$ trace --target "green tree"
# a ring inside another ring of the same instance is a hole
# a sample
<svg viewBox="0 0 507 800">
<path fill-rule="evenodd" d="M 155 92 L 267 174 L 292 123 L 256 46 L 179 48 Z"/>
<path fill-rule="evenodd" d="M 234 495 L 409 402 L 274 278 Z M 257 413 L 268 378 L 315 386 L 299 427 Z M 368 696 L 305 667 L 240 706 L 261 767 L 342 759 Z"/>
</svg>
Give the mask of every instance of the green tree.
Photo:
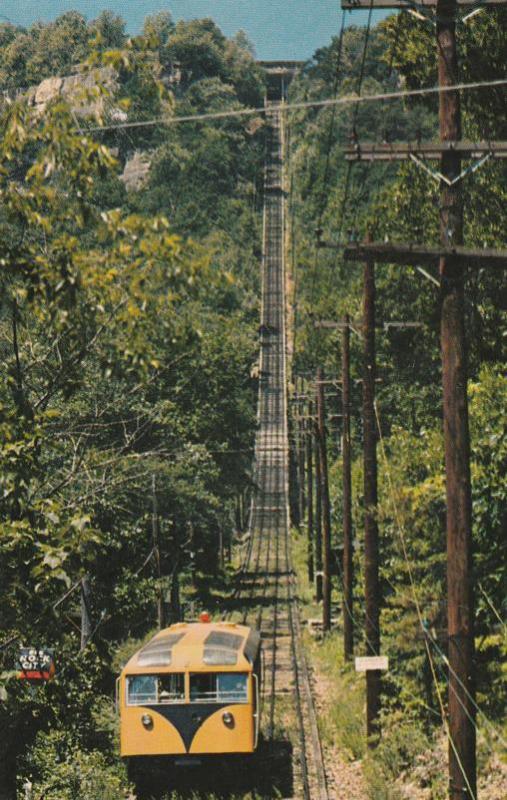
<svg viewBox="0 0 507 800">
<path fill-rule="evenodd" d="M 90 33 L 96 33 L 99 38 L 100 47 L 105 50 L 123 47 L 126 39 L 125 26 L 124 20 L 119 16 L 108 10 L 104 10 L 100 14 L 90 25 Z"/>
</svg>

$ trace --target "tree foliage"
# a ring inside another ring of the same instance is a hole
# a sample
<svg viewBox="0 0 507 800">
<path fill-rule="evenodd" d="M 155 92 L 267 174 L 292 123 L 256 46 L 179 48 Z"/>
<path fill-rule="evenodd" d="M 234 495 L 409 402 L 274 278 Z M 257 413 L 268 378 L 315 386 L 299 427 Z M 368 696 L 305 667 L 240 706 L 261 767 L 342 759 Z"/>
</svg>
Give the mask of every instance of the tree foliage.
<svg viewBox="0 0 507 800">
<path fill-rule="evenodd" d="M 0 720 L 6 733 L 0 751 L 3 785 L 10 786 L 18 768 L 47 797 L 89 797 L 91 776 L 101 776 L 92 789 L 97 797 L 116 796 L 126 781 L 114 762 L 113 730 L 101 731 L 100 714 L 110 719 L 114 653 L 122 640 L 146 636 L 155 623 L 156 599 L 162 592 L 170 618 L 178 618 L 181 602 L 220 603 L 212 591 L 223 575 L 220 547 L 230 545 L 236 531 L 236 498 L 248 490 L 255 398 L 250 372 L 256 348 L 259 211 L 257 180 L 263 149 L 263 127 L 252 133 L 246 123 L 162 126 L 99 133 L 100 125 L 260 102 L 263 83 L 244 39 L 228 40 L 209 20 L 173 25 L 168 14 L 147 18 L 143 35 L 127 42 L 122 19 L 106 11 L 91 23 L 72 11 L 52 23 L 22 30 L 1 26 L 0 79 L 12 88 L 71 73 L 79 98 L 77 121 L 74 96 L 58 91 L 40 106 L 32 93 L 4 103 L 1 112 L 0 172 L 1 348 L 4 365 L 0 387 L 0 623 L 2 628 Z M 33 691 L 12 674 L 19 642 L 54 647 L 58 672 L 54 682 Z M 92 642 L 79 654 L 79 580 L 88 574 L 91 584 Z M 125 163 L 136 151 L 146 151 L 151 165 L 144 187 L 129 191 L 120 179 Z M 155 574 L 152 532 L 152 485 L 158 502 L 162 578 Z M 174 80 L 175 62 L 198 66 Z"/>
<path fill-rule="evenodd" d="M 446 600 L 445 478 L 441 419 L 442 403 L 438 288 L 414 269 L 381 264 L 376 267 L 379 458 L 379 495 L 378 518 L 381 538 L 382 650 L 390 655 L 390 670 L 384 682 L 385 723 L 389 732 L 396 728 L 401 716 L 424 722 L 429 733 L 438 729 L 440 713 L 437 688 L 446 696 Z M 294 371 L 313 374 L 319 365 L 334 376 L 339 363 L 340 333 L 315 327 L 315 320 L 340 320 L 348 312 L 359 335 L 362 310 L 362 267 L 343 261 L 339 250 L 316 249 L 316 228 L 327 242 L 359 241 L 369 232 L 375 240 L 436 244 L 439 236 L 439 183 L 413 164 L 345 164 L 342 151 L 351 138 L 361 141 L 438 140 L 437 96 L 430 97 L 330 108 L 295 110 L 289 116 L 291 193 L 290 212 L 292 263 L 296 265 L 297 307 Z M 504 492 L 505 454 L 505 295 L 503 274 L 488 269 L 468 271 L 466 283 L 466 325 L 470 381 L 469 398 L 471 421 L 474 571 L 476 603 L 477 694 L 480 707 L 500 723 L 504 703 L 505 616 L 507 499 Z M 434 29 L 402 13 L 383 21 L 371 29 L 361 90 L 363 94 L 433 86 L 437 83 Z M 505 166 L 497 160 L 462 179 L 465 202 L 465 243 L 471 246 L 504 247 Z M 359 90 L 365 30 L 345 29 L 337 75 L 338 38 L 317 53 L 291 88 L 294 101 L 329 96 L 335 82 L 338 97 Z M 503 10 L 495 10 L 459 28 L 463 81 L 488 81 L 501 77 L 500 61 L 507 45 Z M 353 407 L 355 567 L 355 611 L 359 651 L 363 645 L 364 607 L 362 576 L 364 563 L 361 399 L 360 388 L 353 387 Z M 505 123 L 503 88 L 462 93 L 464 139 L 503 138 Z M 338 436 L 330 434 L 331 480 L 335 545 L 341 545 L 341 455 Z M 361 337 L 351 333 L 352 379 L 361 379 L 363 358 Z M 437 683 L 435 687 L 421 623 L 428 633 Z M 384 322 L 417 322 L 418 328 L 385 327 Z M 497 749 L 498 739 L 487 745 Z"/>
</svg>

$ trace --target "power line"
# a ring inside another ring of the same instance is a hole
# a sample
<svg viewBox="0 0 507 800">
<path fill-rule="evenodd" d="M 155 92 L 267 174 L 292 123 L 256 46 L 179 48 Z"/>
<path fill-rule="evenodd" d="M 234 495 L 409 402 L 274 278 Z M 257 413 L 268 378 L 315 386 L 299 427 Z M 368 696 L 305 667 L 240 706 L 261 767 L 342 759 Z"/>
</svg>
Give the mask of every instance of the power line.
<svg viewBox="0 0 507 800">
<path fill-rule="evenodd" d="M 477 703 L 457 674 L 450 664 L 447 656 L 442 650 L 434 638 L 427 633 L 427 637 L 448 669 L 457 681 L 478 713 L 482 716 L 488 727 L 495 735 L 503 745 L 507 748 L 507 741 L 503 736 L 501 732 L 489 718 Z M 460 703 L 477 730 L 480 730 L 476 722 L 472 720 L 470 715 L 456 691 L 456 689 L 452 687 L 457 698 Z"/>
<path fill-rule="evenodd" d="M 507 77 L 490 81 L 481 81 L 441 86 L 437 85 L 425 88 L 358 96 L 352 95 L 321 100 L 302 101 L 270 107 L 270 111 L 281 112 L 309 108 L 329 107 L 334 105 L 343 106 L 362 103 L 386 101 L 458 91 L 469 91 L 490 88 L 498 88 L 507 86 Z M 266 107 L 259 107 L 229 110 L 200 114 L 168 117 L 163 116 L 149 120 L 118 123 L 109 125 L 88 127 L 86 133 L 104 132 L 132 128 L 150 127 L 163 124 L 168 125 L 188 122 L 193 123 L 204 121 L 232 118 L 266 113 Z"/>
<path fill-rule="evenodd" d="M 332 114 L 330 119 L 326 147 L 326 157 L 322 184 L 318 201 L 319 205 L 319 210 L 317 224 L 317 237 L 321 236 L 321 231 L 324 213 L 325 209 L 326 191 L 329 179 L 332 146 L 338 105 L 332 106 Z M 337 51 L 335 72 L 333 86 L 333 99 L 337 99 L 341 70 L 342 55 L 345 25 L 345 12 L 342 10 L 341 23 Z M 310 306 L 313 310 L 316 288 L 316 281 L 319 264 L 320 250 L 317 246 L 315 250 L 311 281 L 310 302 Z"/>
<path fill-rule="evenodd" d="M 81 585 L 81 577 L 65 593 L 52 604 L 48 604 L 40 614 L 36 618 L 33 623 L 34 626 L 42 619 L 44 615 L 49 609 L 55 610 Z M 23 634 L 16 634 L 6 641 L 0 644 L 0 652 L 2 652 L 12 645 L 19 641 L 23 638 Z"/>
<path fill-rule="evenodd" d="M 358 99 L 354 107 L 353 114 L 351 136 L 353 141 L 357 141 L 357 122 L 359 110 L 359 99 L 361 95 L 364 78 L 367 54 L 371 29 L 373 2 L 370 0 L 370 4 L 366 29 L 363 44 L 363 48 L 356 92 Z M 348 203 L 352 170 L 352 163 L 348 161 L 345 183 L 345 187 L 343 196 L 341 206 L 338 234 L 338 240 L 341 241 L 342 234 L 346 211 L 346 207 Z M 357 217 L 358 209 L 358 203 L 355 203 L 355 209 L 354 224 Z"/>
<path fill-rule="evenodd" d="M 415 582 L 412 565 L 409 559 L 404 527 L 400 519 L 399 510 L 394 494 L 394 486 L 389 464 L 379 416 L 378 406 L 376 402 L 374 406 L 379 439 L 391 500 L 396 527 L 400 540 L 403 555 L 408 573 L 411 590 L 419 624 L 423 633 L 426 652 L 441 711 L 442 721 L 450 746 L 454 754 L 460 772 L 466 784 L 468 792 L 472 800 L 477 800 L 476 796 L 471 787 L 467 773 L 451 733 L 436 673 L 436 666 L 428 643 L 434 641 L 428 635 L 424 621 Z"/>
<path fill-rule="evenodd" d="M 479 581 L 478 587 L 481 592 L 487 601 L 488 605 L 503 628 L 505 633 L 507 630 L 507 626 L 506 622 L 502 618 L 498 610 L 493 603 L 493 602 L 489 596 L 485 591 L 481 583 Z"/>
</svg>

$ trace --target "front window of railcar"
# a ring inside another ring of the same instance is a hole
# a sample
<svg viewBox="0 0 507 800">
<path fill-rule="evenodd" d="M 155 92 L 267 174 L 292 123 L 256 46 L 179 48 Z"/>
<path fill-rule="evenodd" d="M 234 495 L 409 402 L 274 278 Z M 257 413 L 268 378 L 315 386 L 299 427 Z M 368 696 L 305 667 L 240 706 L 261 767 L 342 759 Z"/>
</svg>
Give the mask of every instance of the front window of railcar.
<svg viewBox="0 0 507 800">
<path fill-rule="evenodd" d="M 144 705 L 157 702 L 157 677 L 153 675 L 136 675 L 127 679 L 127 699 L 128 705 Z"/>
<path fill-rule="evenodd" d="M 190 675 L 190 702 L 208 702 L 247 703 L 248 674 L 238 673 L 194 673 Z"/>
<path fill-rule="evenodd" d="M 129 705 L 167 704 L 181 702 L 185 702 L 185 696 L 184 673 L 169 673 L 161 675 L 140 675 L 132 676 L 127 679 L 127 701 Z"/>
<path fill-rule="evenodd" d="M 169 673 L 158 677 L 158 702 L 162 704 L 180 702 L 185 700 L 185 696 L 184 673 Z"/>
</svg>

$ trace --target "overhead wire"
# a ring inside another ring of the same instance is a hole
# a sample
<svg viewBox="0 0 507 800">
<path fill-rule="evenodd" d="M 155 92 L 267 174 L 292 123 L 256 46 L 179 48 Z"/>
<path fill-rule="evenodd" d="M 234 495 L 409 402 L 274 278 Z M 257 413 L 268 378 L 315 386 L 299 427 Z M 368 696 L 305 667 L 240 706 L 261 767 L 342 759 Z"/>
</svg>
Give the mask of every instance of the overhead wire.
<svg viewBox="0 0 507 800">
<path fill-rule="evenodd" d="M 447 668 L 461 687 L 474 707 L 477 713 L 480 714 L 487 726 L 495 735 L 505 748 L 507 748 L 507 741 L 498 727 L 492 722 L 488 716 L 480 707 L 451 665 L 447 656 L 438 644 L 434 637 L 430 636 L 428 631 L 427 636 L 430 642 L 444 663 Z M 474 719 L 473 720 L 458 694 L 456 692 L 455 695 L 462 706 L 478 731 L 481 731 Z"/>
<path fill-rule="evenodd" d="M 434 663 L 427 643 L 428 639 L 444 660 L 444 662 L 464 691 L 478 713 L 483 716 L 491 730 L 495 731 L 504 745 L 506 743 L 493 725 L 479 707 L 474 698 L 452 668 L 447 658 L 433 638 L 429 636 L 427 629 L 423 621 L 412 573 L 412 569 L 409 561 L 402 528 L 394 499 L 391 475 L 387 463 L 387 458 L 380 423 L 377 404 L 375 404 L 375 412 L 388 481 L 392 496 L 393 507 L 401 540 L 404 557 L 407 565 L 411 587 L 419 621 L 425 637 L 425 644 L 431 669 L 437 689 L 437 693 L 442 712 L 442 719 L 445 725 L 447 735 L 470 795 L 474 796 L 455 744 L 452 738 L 447 720 L 444 714 L 444 709 L 435 673 Z M 458 694 L 454 685 L 449 684 L 459 702 L 475 728 L 479 730 L 475 719 Z M 395 39 L 397 42 L 398 34 L 397 30 Z M 393 60 L 393 54 L 391 60 L 391 69 Z"/>
<path fill-rule="evenodd" d="M 505 632 L 507 630 L 507 623 L 502 618 L 497 608 L 496 608 L 488 594 L 485 591 L 481 583 L 479 581 L 478 587 L 481 592 L 485 598 L 490 608 L 501 625 Z"/>
<path fill-rule="evenodd" d="M 326 153 L 324 169 L 318 202 L 318 207 L 317 228 L 316 232 L 317 240 L 315 247 L 313 268 L 312 270 L 310 294 L 310 313 L 312 313 L 315 297 L 317 275 L 320 257 L 320 249 L 318 246 L 318 241 L 322 224 L 326 201 L 326 190 L 328 185 L 331 160 L 331 155 L 336 119 L 336 115 L 338 107 L 336 105 L 332 107 L 332 112 L 329 123 L 326 147 Z M 341 11 L 341 24 L 337 47 L 336 62 L 334 73 L 332 96 L 336 99 L 338 91 L 341 77 L 342 56 L 345 25 L 345 10 Z"/>
<path fill-rule="evenodd" d="M 425 645 L 427 652 L 429 661 L 431 668 L 434 681 L 437 688 L 437 694 L 441 708 L 442 716 L 442 720 L 446 728 L 446 732 L 458 763 L 469 792 L 473 798 L 473 795 L 466 773 L 462 764 L 454 742 L 452 739 L 446 718 L 442 699 L 436 678 L 434 665 L 428 645 L 426 641 L 427 632 L 423 623 L 418 599 L 413 580 L 411 568 L 408 560 L 403 535 L 402 540 L 403 549 L 409 571 L 409 574 L 419 621 L 425 635 Z M 344 195 L 344 201 L 347 199 L 350 179 L 350 170 L 349 168 L 346 180 L 346 187 Z M 473 724 L 477 727 L 476 723 L 469 711 L 465 707 L 460 697 L 456 695 L 458 700 L 462 705 Z M 461 681 L 459 681 L 462 686 L 470 697 L 476 709 L 483 714 L 468 691 Z M 378 410 L 376 406 L 377 421 L 379 428 L 380 435 L 381 435 L 380 426 L 378 418 Z M 353 135 L 356 136 L 357 132 L 354 124 L 353 129 Z M 354 113 L 354 123 L 357 121 L 357 113 Z M 339 559 L 336 559 L 338 567 L 340 568 Z M 340 222 L 342 222 L 344 214 L 342 213 Z M 391 56 L 391 70 L 392 68 L 392 64 L 393 56 Z M 355 107 L 355 112 L 357 112 L 358 106 L 357 104 Z M 438 647 L 438 645 L 430 639 L 435 646 Z M 400 534 L 402 534 L 402 530 L 399 525 Z M 344 211 L 344 203 L 342 206 L 342 211 Z M 449 667 L 450 666 L 446 658 L 446 662 Z M 492 730 L 496 730 L 494 725 Z M 487 721 L 487 717 L 484 714 L 484 716 Z M 498 618 L 502 621 L 497 613 Z M 457 693 L 453 686 L 454 692 Z M 493 724 L 488 721 L 489 725 Z M 445 657 L 445 653 L 441 655 Z"/>
<path fill-rule="evenodd" d="M 55 610 L 73 594 L 76 589 L 80 587 L 82 578 L 79 578 L 70 588 L 53 603 L 48 604 L 45 608 L 35 619 L 32 623 L 35 627 L 49 609 Z M 1 644 L 0 642 L 0 653 L 23 638 L 23 634 L 17 634 Z M 154 548 L 152 548 L 137 571 L 134 573 L 134 577 L 138 577 L 153 556 Z M 100 624 L 102 624 L 102 620 L 102 614 Z M 112 615 L 111 615 L 106 619 L 110 619 Z M 97 624 L 95 631 L 99 626 Z"/>
<path fill-rule="evenodd" d="M 425 647 L 442 715 L 442 720 L 446 734 L 471 798 L 477 800 L 472 790 L 460 756 L 451 733 L 436 673 L 437 668 L 430 649 L 430 644 L 436 645 L 434 639 L 428 635 L 428 630 L 424 620 L 414 578 L 412 565 L 408 556 L 408 550 L 405 537 L 404 527 L 399 514 L 399 508 L 394 495 L 394 485 L 390 469 L 382 430 L 377 402 L 375 402 L 374 407 L 380 447 L 392 506 L 396 529 L 399 537 L 406 566 L 414 605 L 416 610 L 418 621 L 424 637 Z M 478 709 L 476 701 L 447 662 L 451 672 L 458 681 L 476 710 Z M 477 723 L 468 713 L 469 718 L 472 719 L 475 728 L 479 730 Z M 461 704 L 461 699 L 452 686 L 455 695 Z M 493 723 L 487 721 L 494 728 Z M 481 710 L 481 714 L 487 718 Z"/>
<path fill-rule="evenodd" d="M 353 622 L 356 630 L 360 632 L 364 641 L 373 650 L 373 645 L 367 634 L 365 623 L 356 616 L 347 601 L 346 597 L 343 570 L 338 554 L 333 549 L 332 556 L 338 569 L 338 578 L 340 582 L 342 593 L 342 597 L 346 610 Z M 304 438 L 309 437 L 312 442 L 314 434 L 312 425 L 308 425 L 303 430 Z M 366 615 L 366 609 L 363 607 L 364 614 Z M 328 431 L 330 426 L 326 425 Z M 313 481 L 313 476 L 311 478 Z"/>
<path fill-rule="evenodd" d="M 319 239 L 324 211 L 325 199 L 324 191 L 329 177 L 330 157 L 337 107 L 335 104 L 330 122 L 324 177 L 324 182 L 321 193 L 318 226 L 316 234 Z M 371 27 L 373 7 L 373 0 L 370 0 L 370 5 L 364 38 L 358 78 L 356 86 L 356 95 L 360 98 L 363 84 Z M 373 647 L 366 632 L 366 626 L 360 623 L 349 606 L 346 597 L 342 566 L 337 555 L 333 554 L 338 570 L 338 574 L 342 589 L 342 596 L 348 613 L 356 628 L 361 630 L 366 642 L 373 651 Z M 345 207 L 348 200 L 351 170 L 351 162 L 348 162 L 345 184 L 345 188 L 341 206 L 338 241 L 340 241 L 345 213 Z M 342 10 L 342 23 L 338 51 L 338 62 L 335 75 L 334 92 L 338 90 L 345 23 L 345 12 Z M 313 307 L 316 285 L 316 278 L 320 248 L 316 249 L 312 280 L 310 305 Z M 352 136 L 358 138 L 356 129 L 359 107 L 357 102 L 353 109 L 352 128 Z"/>
<path fill-rule="evenodd" d="M 353 209 L 353 220 L 349 232 L 349 240 L 357 240 L 357 219 L 363 198 L 368 193 L 369 189 L 368 179 L 373 166 L 373 160 L 369 160 L 367 164 L 366 169 L 359 184 L 358 190 L 351 204 Z M 404 9 L 401 9 L 397 15 L 395 30 L 389 51 L 389 56 L 387 74 L 387 82 L 391 80 L 393 74 L 394 62 L 395 56 L 397 52 L 401 29 L 401 20 Z M 382 136 L 383 140 L 386 140 L 386 131 L 383 125 L 384 123 L 383 116 L 378 115 L 376 119 L 377 143 L 379 132 Z M 352 170 L 353 162 L 349 160 L 348 165 L 346 186 L 348 187 Z M 352 141 L 357 144 L 357 115 L 353 128 Z M 339 217 L 342 224 L 345 217 L 344 208 L 342 205 L 342 213 Z M 341 242 L 342 226 L 340 226 L 338 242 Z M 345 196 L 346 201 L 347 191 L 346 189 Z M 356 111 L 360 108 L 356 106 Z"/>
<path fill-rule="evenodd" d="M 358 97 L 351 95 L 320 100 L 299 101 L 271 107 L 273 111 L 288 111 L 309 108 L 329 107 L 334 105 L 344 106 L 409 98 L 409 97 L 428 96 L 441 93 L 499 88 L 507 86 L 507 78 L 485 81 L 463 82 L 445 86 L 436 85 L 424 88 L 375 93 Z M 265 107 L 247 108 L 178 116 L 161 116 L 150 120 L 115 123 L 103 125 L 91 126 L 84 129 L 86 134 L 106 132 L 126 128 L 135 128 L 186 123 L 194 123 L 204 121 L 265 114 Z"/>
<path fill-rule="evenodd" d="M 363 47 L 356 91 L 358 102 L 354 105 L 352 121 L 352 126 L 350 136 L 352 141 L 357 141 L 357 123 L 359 111 L 359 99 L 361 95 L 364 78 L 368 48 L 370 38 L 373 9 L 373 0 L 370 0 L 369 10 L 363 43 Z M 352 171 L 352 162 L 348 160 L 347 165 L 344 192 L 340 210 L 337 241 L 341 243 L 344 223 L 346 216 L 346 210 L 349 200 L 349 196 Z M 357 204 L 355 210 L 357 215 Z"/>
<path fill-rule="evenodd" d="M 372 101 L 379 99 L 387 100 L 397 97 L 403 97 L 418 94 L 427 94 L 437 89 L 430 89 L 428 90 L 418 90 L 400 93 L 390 93 L 386 95 L 380 95 L 364 96 L 360 99 L 348 100 L 348 102 L 356 102 L 355 112 L 358 110 L 359 102 Z M 461 89 L 477 88 L 481 87 L 498 85 L 505 85 L 507 81 L 497 81 L 486 83 L 468 84 L 455 87 L 446 87 L 446 91 Z M 307 107 L 324 104 L 333 106 L 333 126 L 336 112 L 341 102 L 323 101 L 323 103 L 312 103 L 288 105 L 286 109 Z M 224 115 L 212 115 L 200 115 L 187 117 L 173 118 L 170 122 L 197 121 L 201 119 L 218 119 Z M 61 603 L 79 584 L 79 580 L 73 588 L 62 597 L 53 607 Z M 127 126 L 121 125 L 109 127 L 105 126 L 98 129 L 90 129 L 93 130 L 109 130 L 115 127 L 121 129 Z M 330 159 L 330 153 L 328 149 L 326 160 L 326 166 L 325 175 L 327 176 Z M 102 623 L 101 619 L 92 633 L 92 638 L 99 627 Z M 150 123 L 133 123 L 130 127 L 149 124 Z M 142 568 L 147 564 L 152 554 L 150 553 Z M 0 650 L 3 650 L 8 644 L 0 645 Z M 249 110 L 248 113 L 255 113 L 255 111 Z M 227 116 L 233 116 L 233 114 L 227 114 Z M 331 127 L 330 129 L 330 139 L 331 137 Z M 347 101 L 346 97 L 342 100 Z"/>
<path fill-rule="evenodd" d="M 442 659 L 444 663 L 460 684 L 479 714 L 483 717 L 487 725 L 490 729 L 507 749 L 507 740 L 504 739 L 500 731 L 476 702 L 453 669 L 450 665 L 446 655 L 439 646 L 436 640 L 429 630 L 427 625 L 425 625 L 425 634 L 428 639 Z M 387 576 L 385 579 L 395 592 L 396 596 L 413 603 L 413 597 L 407 595 L 398 588 Z M 426 605 L 441 605 L 446 602 L 442 599 L 428 600 L 426 597 L 425 601 Z M 457 698 L 461 705 L 461 700 L 458 695 Z M 463 706 L 467 714 L 468 716 L 468 710 Z M 443 677 L 447 680 L 445 673 Z"/>
<path fill-rule="evenodd" d="M 396 527 L 400 540 L 409 578 L 410 586 L 419 624 L 424 636 L 424 643 L 441 712 L 442 722 L 446 735 L 455 755 L 461 772 L 465 781 L 472 800 L 477 800 L 472 792 L 468 778 L 450 731 L 449 725 L 432 655 L 428 642 L 424 621 L 411 565 L 408 555 L 408 550 L 403 527 L 399 515 L 399 510 L 394 495 L 394 486 L 390 472 L 378 410 L 378 405 L 375 401 L 374 407 L 380 446 L 389 488 Z"/>
<path fill-rule="evenodd" d="M 34 620 L 32 624 L 34 626 L 38 624 L 49 609 L 55 610 L 81 585 L 81 577 L 56 601 L 53 603 L 47 604 L 44 609 Z M 16 634 L 7 640 L 7 641 L 0 643 L 0 652 L 2 652 L 12 645 L 23 639 L 23 634 Z"/>
</svg>

